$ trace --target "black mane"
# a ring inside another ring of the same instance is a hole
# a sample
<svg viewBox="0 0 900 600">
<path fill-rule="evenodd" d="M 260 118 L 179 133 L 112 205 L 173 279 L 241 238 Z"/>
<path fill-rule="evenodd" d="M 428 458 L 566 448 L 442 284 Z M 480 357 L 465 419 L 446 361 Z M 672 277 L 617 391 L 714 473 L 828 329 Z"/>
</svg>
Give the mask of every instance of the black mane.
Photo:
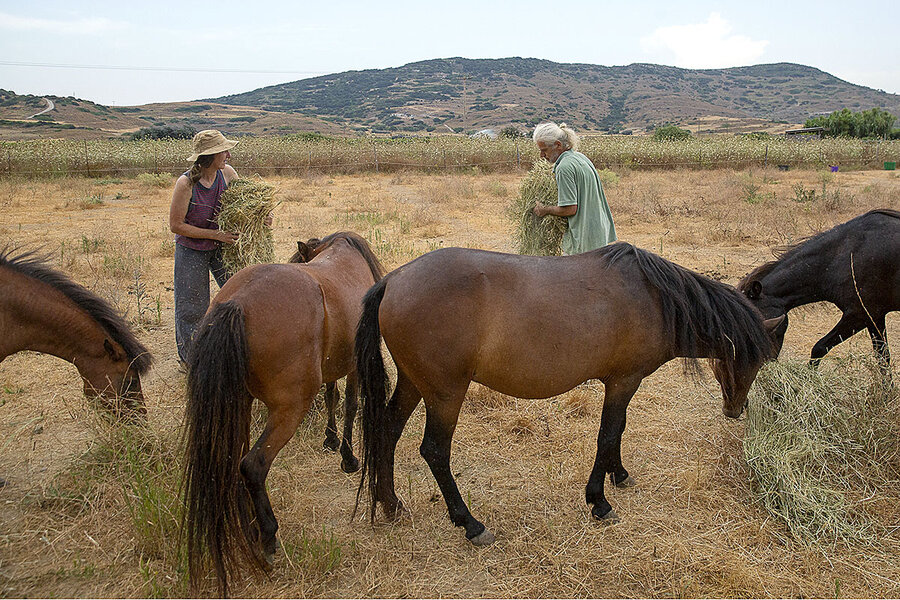
<svg viewBox="0 0 900 600">
<path fill-rule="evenodd" d="M 625 243 L 617 243 L 597 250 L 609 264 L 621 269 L 634 265 L 659 292 L 666 337 L 671 341 L 673 354 L 680 353 L 690 359 L 703 357 L 702 350 L 709 350 L 732 369 L 737 365 L 744 366 L 759 363 L 775 357 L 775 350 L 758 311 L 745 296 L 732 287 L 677 265 L 652 253 Z"/>
<path fill-rule="evenodd" d="M 9 268 L 21 274 L 47 284 L 63 294 L 83 310 L 105 330 L 113 340 L 122 346 L 134 370 L 139 374 L 145 374 L 152 362 L 152 356 L 146 347 L 138 341 L 125 321 L 110 304 L 98 296 L 47 265 L 47 258 L 32 250 L 13 255 L 13 250 L 5 248 L 0 251 L 0 266 Z"/>
</svg>

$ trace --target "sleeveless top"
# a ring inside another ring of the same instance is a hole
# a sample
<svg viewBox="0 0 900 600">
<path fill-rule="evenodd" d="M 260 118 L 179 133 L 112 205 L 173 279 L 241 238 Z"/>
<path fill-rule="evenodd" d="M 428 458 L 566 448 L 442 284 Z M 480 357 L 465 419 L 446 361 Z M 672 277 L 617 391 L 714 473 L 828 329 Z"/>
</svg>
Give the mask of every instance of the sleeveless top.
<svg viewBox="0 0 900 600">
<path fill-rule="evenodd" d="M 187 212 L 185 216 L 185 223 L 200 228 L 218 230 L 218 225 L 216 218 L 220 205 L 220 198 L 227 186 L 224 177 L 223 172 L 219 170 L 213 183 L 210 187 L 205 187 L 199 181 L 192 187 L 192 194 Z M 202 251 L 215 250 L 220 246 L 220 242 L 208 239 L 193 238 L 176 234 L 175 242 L 185 247 Z M 183 174 L 189 177 L 189 171 Z"/>
</svg>

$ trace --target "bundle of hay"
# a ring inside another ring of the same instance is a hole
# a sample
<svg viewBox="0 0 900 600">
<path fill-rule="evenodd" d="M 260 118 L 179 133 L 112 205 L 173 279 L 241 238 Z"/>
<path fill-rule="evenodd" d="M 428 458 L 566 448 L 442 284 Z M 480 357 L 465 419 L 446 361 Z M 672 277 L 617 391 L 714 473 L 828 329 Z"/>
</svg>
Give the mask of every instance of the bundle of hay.
<svg viewBox="0 0 900 600">
<path fill-rule="evenodd" d="M 795 538 L 808 543 L 829 543 L 839 540 L 871 543 L 879 529 L 876 503 L 896 501 L 900 443 L 898 439 L 897 390 L 883 381 L 872 359 L 852 357 L 847 359 L 827 359 L 816 371 L 804 363 L 781 361 L 768 365 L 761 370 L 751 393 L 743 448 L 756 497 L 768 511 L 785 522 Z"/>
<path fill-rule="evenodd" d="M 265 224 L 266 218 L 278 204 L 274 199 L 275 187 L 259 179 L 251 179 L 239 178 L 231 182 L 221 198 L 221 206 L 217 220 L 220 229 L 240 234 L 235 244 L 223 245 L 223 261 L 227 270 L 232 274 L 245 267 L 253 264 L 274 262 L 274 242 L 271 228 Z"/>
<path fill-rule="evenodd" d="M 537 202 L 550 205 L 557 205 L 557 189 L 551 165 L 543 160 L 537 160 L 521 184 L 519 195 L 510 207 L 509 214 L 515 225 L 514 235 L 518 254 L 556 256 L 561 254 L 561 241 L 568 227 L 567 218 L 553 216 L 537 217 L 532 212 Z"/>
</svg>

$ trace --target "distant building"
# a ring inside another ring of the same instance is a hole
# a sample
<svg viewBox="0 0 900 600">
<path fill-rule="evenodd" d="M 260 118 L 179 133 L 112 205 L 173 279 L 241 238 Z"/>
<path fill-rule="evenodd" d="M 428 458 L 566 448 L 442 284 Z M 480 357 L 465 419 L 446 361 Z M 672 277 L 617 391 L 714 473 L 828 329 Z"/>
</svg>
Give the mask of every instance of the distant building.
<svg viewBox="0 0 900 600">
<path fill-rule="evenodd" d="M 484 129 L 475 133 L 470 136 L 471 138 L 498 139 L 498 134 L 492 129 Z"/>
<path fill-rule="evenodd" d="M 789 130 L 785 131 L 784 134 L 789 137 L 798 136 L 802 139 L 807 139 L 813 137 L 818 138 L 822 138 L 825 132 L 825 128 L 820 126 L 821 127 L 807 127 Z"/>
</svg>

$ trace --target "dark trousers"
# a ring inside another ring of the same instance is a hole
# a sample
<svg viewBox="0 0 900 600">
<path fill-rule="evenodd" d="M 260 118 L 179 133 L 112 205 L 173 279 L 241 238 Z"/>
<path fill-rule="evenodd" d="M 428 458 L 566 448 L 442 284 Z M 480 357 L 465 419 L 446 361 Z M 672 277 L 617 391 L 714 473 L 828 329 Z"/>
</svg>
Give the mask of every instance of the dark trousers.
<svg viewBox="0 0 900 600">
<path fill-rule="evenodd" d="M 209 274 L 211 273 L 220 287 L 225 284 L 229 276 L 222 262 L 221 249 L 204 251 L 191 249 L 179 244 L 175 244 L 174 278 L 175 324 L 176 343 L 179 357 L 182 362 L 187 362 L 193 336 L 210 303 L 210 287 Z"/>
</svg>

